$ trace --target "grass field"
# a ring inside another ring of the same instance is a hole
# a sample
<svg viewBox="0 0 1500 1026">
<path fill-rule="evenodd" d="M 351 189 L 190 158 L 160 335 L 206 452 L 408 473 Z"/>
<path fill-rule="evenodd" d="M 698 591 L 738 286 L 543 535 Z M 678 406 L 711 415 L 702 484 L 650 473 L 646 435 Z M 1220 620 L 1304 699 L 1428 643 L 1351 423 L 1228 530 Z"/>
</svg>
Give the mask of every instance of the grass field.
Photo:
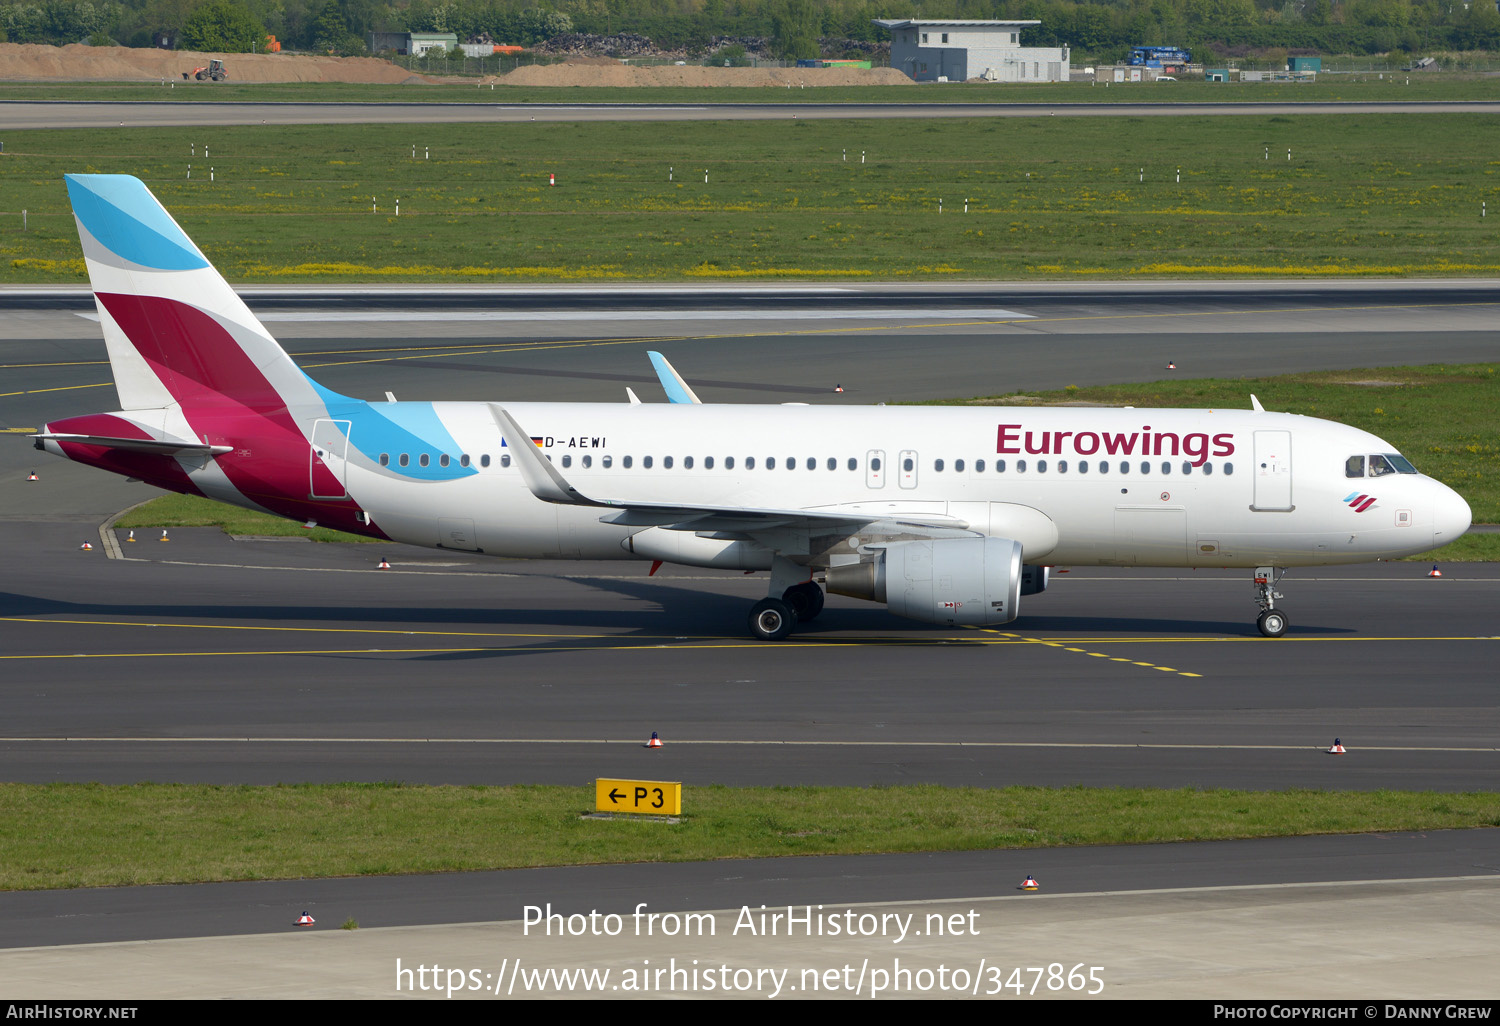
<svg viewBox="0 0 1500 1026">
<path fill-rule="evenodd" d="M 1500 826 L 1500 793 L 1167 790 L 1066 788 L 760 788 L 686 787 L 682 821 L 676 824 L 581 819 L 593 806 L 592 787 L 422 787 L 385 784 L 267 786 L 0 784 L 0 890 L 499 869 L 537 866 L 910 851 L 973 850 Z"/>
<path fill-rule="evenodd" d="M 709 103 L 910 103 L 1017 104 L 1218 102 L 1223 103 L 1500 100 L 1500 82 L 1493 76 L 1471 73 L 1415 75 L 1373 71 L 1347 74 L 1325 74 L 1313 83 L 1214 83 L 1191 81 L 1111 85 L 1082 83 L 946 84 L 802 88 L 538 87 L 482 84 L 463 78 L 432 85 L 375 85 L 348 83 L 250 83 L 116 82 L 6 82 L 6 99 L 138 102 L 220 102 L 555 103 Z"/>
<path fill-rule="evenodd" d="M 61 176 L 68 172 L 124 172 L 142 176 L 226 276 L 237 282 L 505 282 L 637 280 L 1030 278 L 1493 275 L 1500 271 L 1500 224 L 1479 215 L 1500 200 L 1500 120 L 1478 114 L 1379 115 L 688 123 L 517 123 L 501 125 L 325 126 L 7 132 L 0 167 L 0 268 L 12 283 L 83 283 L 85 274 Z"/>
</svg>

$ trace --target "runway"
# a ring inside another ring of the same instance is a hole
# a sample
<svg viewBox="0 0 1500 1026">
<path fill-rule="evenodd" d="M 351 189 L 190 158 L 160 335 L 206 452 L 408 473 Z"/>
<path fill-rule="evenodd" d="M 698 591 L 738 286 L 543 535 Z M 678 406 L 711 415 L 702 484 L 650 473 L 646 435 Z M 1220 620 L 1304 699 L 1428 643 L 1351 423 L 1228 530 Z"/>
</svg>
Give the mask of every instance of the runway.
<svg viewBox="0 0 1500 1026">
<path fill-rule="evenodd" d="M 207 126 L 218 125 L 377 123 L 500 123 L 522 121 L 701 121 L 1035 117 L 1124 117 L 1319 114 L 1326 115 L 1456 113 L 1494 113 L 1500 104 L 1492 101 L 1393 101 L 1197 103 L 1156 102 L 1140 103 L 763 103 L 634 104 L 466 103 L 307 103 L 210 101 L 186 101 L 141 102 L 12 101 L 0 103 L 0 125 L 13 130 L 58 128 Z"/>
<path fill-rule="evenodd" d="M 1492 698 L 1497 576 L 1487 565 L 1447 566 L 1436 580 L 1417 562 L 1297 571 L 1283 585 L 1293 633 L 1272 642 L 1255 635 L 1249 573 L 1072 568 L 1002 629 L 949 632 L 890 617 L 875 606 L 834 597 L 820 619 L 777 646 L 748 642 L 743 615 L 765 587 L 752 576 L 634 565 L 501 561 L 390 546 L 233 540 L 205 528 L 118 541 L 121 560 L 100 552 L 99 521 L 147 495 L 142 488 L 32 453 L 19 429 L 115 404 L 95 323 L 64 296 L 53 304 L 5 293 L 0 335 L 4 369 L 0 446 L 0 663 L 7 715 L 0 743 L 0 779 L 263 781 L 374 779 L 456 783 L 583 782 L 600 775 L 736 784 L 1079 784 L 1260 788 L 1491 790 L 1499 762 L 1500 712 Z M 659 401 L 644 351 L 661 349 L 708 402 L 877 402 L 1161 377 L 1170 357 L 1191 377 L 1495 358 L 1493 282 L 1076 289 L 644 290 L 601 299 L 597 292 L 398 297 L 412 311 L 451 309 L 452 319 L 401 321 L 350 296 L 278 295 L 250 299 L 305 369 L 332 388 L 366 397 L 624 400 L 623 385 Z M 1307 839 L 1289 857 L 1316 871 L 1219 847 L 908 857 L 892 862 L 749 866 L 744 887 L 724 885 L 725 867 L 578 869 L 563 882 L 395 879 L 177 890 L 167 903 L 136 891 L 28 897 L 4 945 L 272 931 L 299 902 L 326 901 L 320 923 L 354 915 L 366 926 L 516 919 L 516 896 L 630 899 L 704 910 L 743 901 L 924 901 L 1000 893 L 1020 868 L 1090 896 L 1143 879 L 1207 887 L 1298 878 L 1337 886 L 1319 899 L 1349 910 L 1377 892 L 1348 890 L 1348 866 L 1378 855 L 1380 880 L 1494 874 L 1489 831 L 1386 846 L 1379 838 Z M 1376 938 L 1405 894 L 1437 884 L 1385 884 L 1362 927 Z M 1277 944 L 1279 898 L 1254 900 L 1268 950 Z M 1445 915 L 1485 899 L 1484 882 L 1455 884 Z M 1192 932 L 1227 899 L 1214 890 L 1181 923 Z M 1344 968 L 1371 988 L 1387 977 L 1362 954 Z M 373 964 L 366 993 L 390 993 L 385 948 Z M 1197 988 L 1135 992 L 1216 994 L 1213 973 L 1191 975 Z M 1126 907 L 1088 898 L 1094 929 Z M 19 951 L 0 966 L 29 973 L 43 956 Z M 660 752 L 642 747 L 652 729 L 667 741 Z M 1468 993 L 1466 969 L 1444 993 Z M 1349 754 L 1325 753 L 1338 736 Z"/>
</svg>

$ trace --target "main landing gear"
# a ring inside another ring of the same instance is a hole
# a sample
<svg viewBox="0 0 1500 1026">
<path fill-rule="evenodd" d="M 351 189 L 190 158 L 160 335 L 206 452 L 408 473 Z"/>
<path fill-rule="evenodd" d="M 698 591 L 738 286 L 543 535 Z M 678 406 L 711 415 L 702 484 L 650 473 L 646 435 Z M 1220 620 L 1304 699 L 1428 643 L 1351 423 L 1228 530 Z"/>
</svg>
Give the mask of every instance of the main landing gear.
<svg viewBox="0 0 1500 1026">
<path fill-rule="evenodd" d="M 770 595 L 753 606 L 748 620 L 751 635 L 761 640 L 780 640 L 788 636 L 799 621 L 811 621 L 823 610 L 825 598 L 822 588 L 814 581 L 806 580 L 790 585 L 786 584 L 787 578 L 806 577 L 808 570 L 778 557 L 773 566 Z"/>
<path fill-rule="evenodd" d="M 1262 610 L 1257 619 L 1257 627 L 1264 636 L 1275 638 L 1285 634 L 1289 626 L 1289 621 L 1283 611 L 1274 607 L 1275 600 L 1283 597 L 1275 588 L 1275 583 L 1286 573 L 1274 567 L 1257 567 L 1255 573 L 1255 581 L 1256 601 Z"/>
</svg>

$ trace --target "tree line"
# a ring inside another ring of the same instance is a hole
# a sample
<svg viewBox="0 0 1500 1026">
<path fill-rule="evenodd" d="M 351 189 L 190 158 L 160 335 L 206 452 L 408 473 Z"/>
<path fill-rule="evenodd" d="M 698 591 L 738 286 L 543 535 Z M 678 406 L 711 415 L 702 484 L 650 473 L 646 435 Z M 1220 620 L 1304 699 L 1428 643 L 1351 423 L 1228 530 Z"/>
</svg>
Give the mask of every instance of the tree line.
<svg viewBox="0 0 1500 1026">
<path fill-rule="evenodd" d="M 79 42 L 147 47 L 163 39 L 180 48 L 242 52 L 263 48 L 266 35 L 273 34 L 288 48 L 318 52 L 365 53 L 370 31 L 453 31 L 461 41 L 484 34 L 496 42 L 532 47 L 567 32 L 606 36 L 628 33 L 649 37 L 658 49 L 707 55 L 729 39 L 764 39 L 776 57 L 840 56 L 848 45 L 888 42 L 889 33 L 872 22 L 878 18 L 1038 20 L 1040 24 L 1022 31 L 1023 45 L 1073 47 L 1075 60 L 1117 61 L 1135 44 L 1183 45 L 1203 55 L 1235 55 L 1275 49 L 1334 54 L 1500 49 L 1500 16 L 1491 0 L 1347 0 L 881 0 L 555 0 L 543 6 L 536 0 L 0 0 L 0 41 L 61 44 Z"/>
</svg>

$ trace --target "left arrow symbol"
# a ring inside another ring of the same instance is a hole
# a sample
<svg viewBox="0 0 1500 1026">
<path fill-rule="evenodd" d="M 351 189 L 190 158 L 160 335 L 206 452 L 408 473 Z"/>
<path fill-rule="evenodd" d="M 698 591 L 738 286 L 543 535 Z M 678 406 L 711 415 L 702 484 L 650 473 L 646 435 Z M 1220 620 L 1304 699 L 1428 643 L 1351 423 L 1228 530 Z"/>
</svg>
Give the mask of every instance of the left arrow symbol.
<svg viewBox="0 0 1500 1026">
<path fill-rule="evenodd" d="M 617 803 L 623 798 L 627 796 L 623 794 L 616 791 L 618 790 L 612 788 L 608 796 L 611 799 L 612 803 Z"/>
</svg>

